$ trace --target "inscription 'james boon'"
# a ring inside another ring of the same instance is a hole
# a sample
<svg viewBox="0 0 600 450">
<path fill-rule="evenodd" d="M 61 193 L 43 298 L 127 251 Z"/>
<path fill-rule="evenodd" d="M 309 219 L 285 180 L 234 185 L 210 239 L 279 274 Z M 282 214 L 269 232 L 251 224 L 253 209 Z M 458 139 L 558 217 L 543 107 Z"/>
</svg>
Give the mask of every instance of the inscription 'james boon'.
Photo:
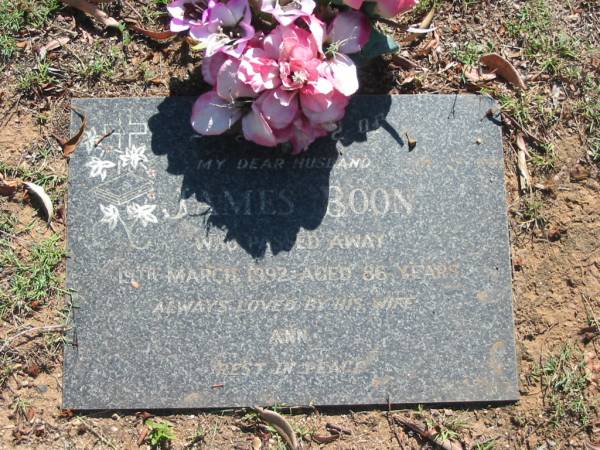
<svg viewBox="0 0 600 450">
<path fill-rule="evenodd" d="M 189 214 L 202 214 L 206 208 L 205 202 L 210 206 L 212 215 L 217 216 L 291 216 L 298 212 L 298 205 L 294 200 L 295 196 L 291 189 L 286 188 L 277 190 L 265 189 L 232 191 L 225 189 L 216 193 L 200 190 L 196 197 L 202 202 L 180 200 L 179 210 L 174 214 L 165 213 L 167 218 L 182 218 Z M 369 188 L 349 187 L 343 188 L 334 185 L 321 187 L 320 192 L 327 204 L 326 215 L 335 218 L 354 216 L 371 215 L 381 217 L 391 214 L 401 214 L 410 215 L 413 211 L 413 207 L 405 195 L 398 188 Z"/>
</svg>

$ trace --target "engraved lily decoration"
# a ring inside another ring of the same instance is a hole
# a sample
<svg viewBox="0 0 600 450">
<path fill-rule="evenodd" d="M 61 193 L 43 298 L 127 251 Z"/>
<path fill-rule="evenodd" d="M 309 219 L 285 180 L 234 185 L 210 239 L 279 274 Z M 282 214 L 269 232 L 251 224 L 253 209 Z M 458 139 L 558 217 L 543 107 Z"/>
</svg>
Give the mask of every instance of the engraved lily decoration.
<svg viewBox="0 0 600 450">
<path fill-rule="evenodd" d="M 91 161 L 87 162 L 85 166 L 90 168 L 90 177 L 100 177 L 103 182 L 106 178 L 107 174 L 107 170 L 116 166 L 116 164 L 111 161 L 106 160 L 102 160 L 97 157 L 92 157 Z"/>
<path fill-rule="evenodd" d="M 141 205 L 135 203 L 131 203 L 127 205 L 127 215 L 131 218 L 136 222 L 141 222 L 142 226 L 145 227 L 151 223 L 158 223 L 158 219 L 153 213 L 156 208 L 156 205 L 147 204 Z"/>
<path fill-rule="evenodd" d="M 143 163 L 148 162 L 148 158 L 145 154 L 146 147 L 142 145 L 143 146 L 131 146 L 126 149 L 124 153 L 119 156 L 119 160 L 120 159 L 124 168 L 131 166 L 135 170 L 140 165 L 144 167 Z"/>
<path fill-rule="evenodd" d="M 100 204 L 100 208 L 103 215 L 102 220 L 101 218 L 100 223 L 107 223 L 110 230 L 114 230 L 119 222 L 120 216 L 118 208 L 114 205 L 110 205 L 106 206 Z"/>
</svg>

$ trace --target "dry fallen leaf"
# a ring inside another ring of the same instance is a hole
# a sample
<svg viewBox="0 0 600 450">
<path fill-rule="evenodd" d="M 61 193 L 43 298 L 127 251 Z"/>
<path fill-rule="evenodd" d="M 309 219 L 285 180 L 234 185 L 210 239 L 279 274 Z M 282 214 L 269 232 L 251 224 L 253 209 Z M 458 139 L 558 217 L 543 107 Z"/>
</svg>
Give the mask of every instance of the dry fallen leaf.
<svg viewBox="0 0 600 450">
<path fill-rule="evenodd" d="M 432 8 L 420 23 L 418 24 L 418 28 L 425 29 L 429 28 L 433 20 L 435 13 L 435 8 Z M 407 38 L 403 42 L 404 44 L 408 44 L 415 41 L 423 36 L 422 34 L 409 34 Z"/>
<path fill-rule="evenodd" d="M 143 420 L 141 421 L 145 421 L 150 418 L 155 417 L 154 415 L 146 411 L 145 411 L 135 414 Z"/>
<path fill-rule="evenodd" d="M 519 132 L 516 139 L 516 144 L 518 149 L 517 154 L 517 164 L 519 179 L 519 184 L 521 192 L 523 193 L 529 190 L 531 185 L 531 178 L 528 169 L 526 158 L 527 150 L 523 134 Z"/>
<path fill-rule="evenodd" d="M 561 239 L 561 237 L 564 232 L 564 230 L 558 227 L 554 226 L 553 226 L 549 228 L 547 235 L 548 240 L 551 242 L 555 242 Z"/>
<path fill-rule="evenodd" d="M 30 363 L 23 368 L 24 372 L 33 378 L 37 377 L 40 374 L 41 370 L 40 366 L 34 362 Z"/>
<path fill-rule="evenodd" d="M 331 434 L 329 435 L 313 435 L 311 436 L 312 440 L 319 444 L 327 444 L 332 442 L 340 438 L 340 434 Z"/>
<path fill-rule="evenodd" d="M 136 32 L 155 40 L 165 40 L 170 38 L 176 35 L 177 33 L 170 31 L 154 31 L 145 29 L 135 24 L 130 24 L 131 28 Z"/>
<path fill-rule="evenodd" d="M 149 427 L 144 425 L 142 429 L 139 431 L 137 443 L 138 447 L 142 445 L 145 441 L 147 437 L 150 432 L 150 428 Z"/>
<path fill-rule="evenodd" d="M 25 415 L 29 423 L 30 422 L 34 419 L 36 413 L 34 408 L 30 406 L 29 406 L 26 411 Z"/>
<path fill-rule="evenodd" d="M 511 63 L 498 54 L 487 54 L 480 57 L 480 62 L 489 68 L 492 69 L 499 75 L 514 86 L 521 89 L 526 89 L 525 83 L 520 75 Z"/>
<path fill-rule="evenodd" d="M 419 28 L 428 28 L 432 22 L 435 12 L 435 8 L 432 8 L 424 18 L 419 24 Z"/>
<path fill-rule="evenodd" d="M 589 177 L 590 175 L 590 170 L 586 167 L 580 164 L 576 164 L 570 171 L 569 174 L 571 182 L 572 181 L 581 181 Z"/>
<path fill-rule="evenodd" d="M 252 449 L 255 450 L 260 450 L 262 447 L 262 441 L 256 436 L 254 436 L 252 440 Z"/>
<path fill-rule="evenodd" d="M 70 409 L 62 409 L 58 415 L 58 417 L 65 418 L 70 418 L 74 416 L 74 410 Z"/>
<path fill-rule="evenodd" d="M 258 413 L 261 419 L 273 426 L 284 439 L 291 450 L 296 450 L 299 448 L 297 438 L 295 433 L 290 425 L 283 416 L 273 411 L 264 409 L 259 407 L 253 407 Z"/>
<path fill-rule="evenodd" d="M 77 133 L 66 141 L 61 141 L 58 137 L 54 136 L 54 137 L 59 143 L 63 149 L 63 154 L 67 157 L 71 155 L 76 149 L 86 128 L 87 124 L 87 117 L 83 114 L 75 110 L 73 110 L 81 119 L 82 122 L 80 128 Z"/>
<path fill-rule="evenodd" d="M 106 27 L 110 27 L 119 29 L 119 22 L 113 18 L 109 16 L 103 11 L 95 5 L 88 2 L 84 0 L 61 0 L 65 3 L 90 15 L 94 17 Z"/>
<path fill-rule="evenodd" d="M 61 38 L 55 39 L 51 41 L 47 44 L 39 49 L 39 55 L 41 59 L 44 59 L 49 51 L 55 50 L 64 45 L 70 41 L 70 37 L 63 37 Z"/>
<path fill-rule="evenodd" d="M 44 210 L 45 215 L 49 224 L 52 220 L 53 214 L 53 208 L 52 203 L 50 198 L 45 191 L 43 187 L 34 183 L 30 182 L 25 182 L 24 185 L 28 192 L 38 198 Z"/>
<path fill-rule="evenodd" d="M 585 441 L 584 442 L 584 449 L 587 450 L 600 450 L 600 441 L 592 442 L 587 440 Z"/>
<path fill-rule="evenodd" d="M 396 54 L 392 54 L 392 61 L 400 66 L 401 68 L 406 70 L 411 69 L 416 69 L 420 67 L 413 61 L 408 58 L 401 55 Z"/>
<path fill-rule="evenodd" d="M 18 187 L 19 187 L 20 183 L 18 180 L 0 180 L 0 195 L 5 196 L 11 197 L 15 194 Z"/>
</svg>

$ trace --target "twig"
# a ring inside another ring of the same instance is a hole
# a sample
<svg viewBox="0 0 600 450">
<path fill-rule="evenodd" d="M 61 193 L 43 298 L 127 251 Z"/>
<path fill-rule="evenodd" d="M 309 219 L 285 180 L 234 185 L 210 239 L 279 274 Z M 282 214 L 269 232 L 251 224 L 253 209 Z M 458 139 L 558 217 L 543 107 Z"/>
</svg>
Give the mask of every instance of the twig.
<svg viewBox="0 0 600 450">
<path fill-rule="evenodd" d="M 515 118 L 509 114 L 505 112 L 502 112 L 503 116 L 505 117 L 521 131 L 525 134 L 531 139 L 537 142 L 538 144 L 543 145 L 546 143 L 545 141 L 535 135 L 526 128 Z"/>
<path fill-rule="evenodd" d="M 13 234 L 7 232 L 3 230 L 0 230 L 0 234 L 4 235 L 11 239 L 14 239 L 16 243 L 25 249 L 29 248 L 25 245 L 25 244 L 21 239 L 21 238 Z"/>
<path fill-rule="evenodd" d="M 142 22 L 144 21 L 144 18 L 140 12 L 135 8 L 126 0 L 122 0 L 123 3 L 131 10 L 137 15 Z"/>
<path fill-rule="evenodd" d="M 403 417 L 395 416 L 393 419 L 401 425 L 406 427 L 412 430 L 418 434 L 423 438 L 427 439 L 441 448 L 445 450 L 463 450 L 462 446 L 458 443 L 448 439 L 441 439 L 437 438 L 437 433 L 427 429 L 423 423 L 411 420 Z"/>
<path fill-rule="evenodd" d="M 526 158 L 526 150 L 527 152 L 525 141 L 522 133 L 518 133 L 516 139 L 516 144 L 518 149 L 517 154 L 517 165 L 519 182 L 519 186 L 522 194 L 527 192 L 531 190 L 531 178 L 528 170 Z"/>
<path fill-rule="evenodd" d="M 16 112 L 18 108 L 21 99 L 23 95 L 24 94 L 20 94 L 10 107 L 10 112 L 3 121 L 1 126 L 0 127 L 0 128 L 4 128 L 10 121 L 12 117 Z"/>
<path fill-rule="evenodd" d="M 66 327 L 63 325 L 52 325 L 50 326 L 46 326 L 34 328 L 27 329 L 20 332 L 11 337 L 7 337 L 3 345 L 0 349 L 0 353 L 4 351 L 10 344 L 12 342 L 20 337 L 24 335 L 31 334 L 35 334 L 35 335 L 48 332 L 52 332 L 65 331 Z"/>
<path fill-rule="evenodd" d="M 105 445 L 109 447 L 114 450 L 118 450 L 117 446 L 111 442 L 111 441 L 104 437 L 101 433 L 96 430 L 89 424 L 84 419 L 80 418 L 79 421 L 83 426 L 95 436 Z"/>
<path fill-rule="evenodd" d="M 387 400 L 388 406 L 388 410 L 386 414 L 387 421 L 391 431 L 392 431 L 395 438 L 401 450 L 404 450 L 404 447 L 401 441 L 396 429 L 395 424 L 393 424 L 391 417 L 391 406 L 389 394 Z"/>
</svg>

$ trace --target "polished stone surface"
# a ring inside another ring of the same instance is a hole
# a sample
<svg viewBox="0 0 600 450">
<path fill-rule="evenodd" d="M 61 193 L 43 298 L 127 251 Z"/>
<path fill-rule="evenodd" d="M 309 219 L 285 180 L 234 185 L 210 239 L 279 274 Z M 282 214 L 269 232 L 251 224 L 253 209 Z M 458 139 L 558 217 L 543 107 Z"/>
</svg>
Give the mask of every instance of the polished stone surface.
<svg viewBox="0 0 600 450">
<path fill-rule="evenodd" d="M 321 140 L 306 154 L 289 158 L 277 150 L 256 148 L 235 136 L 206 138 L 194 135 L 188 123 L 192 99 L 181 98 L 75 99 L 73 108 L 88 114 L 87 134 L 70 161 L 68 217 L 68 287 L 73 289 L 74 328 L 65 352 L 64 407 L 78 409 L 132 409 L 248 406 L 253 404 L 348 405 L 413 403 L 510 401 L 518 398 L 512 311 L 511 275 L 500 125 L 485 115 L 494 103 L 482 96 L 422 95 L 355 97 L 340 130 Z"/>
</svg>

